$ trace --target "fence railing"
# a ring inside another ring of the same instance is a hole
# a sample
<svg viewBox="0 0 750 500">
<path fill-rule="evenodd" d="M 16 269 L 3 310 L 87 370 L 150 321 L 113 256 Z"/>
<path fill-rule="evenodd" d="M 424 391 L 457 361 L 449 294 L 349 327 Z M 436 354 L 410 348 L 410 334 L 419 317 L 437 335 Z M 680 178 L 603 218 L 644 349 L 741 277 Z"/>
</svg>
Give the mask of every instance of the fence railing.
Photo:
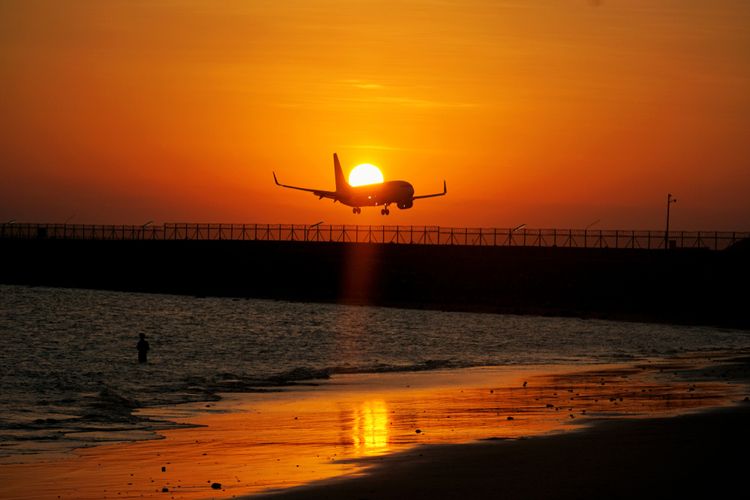
<svg viewBox="0 0 750 500">
<path fill-rule="evenodd" d="M 467 228 L 432 226 L 388 226 L 276 224 L 214 224 L 168 223 L 160 225 L 95 225 L 73 224 L 8 223 L 0 225 L 0 239 L 74 239 L 97 240 L 225 240 L 337 242 L 493 246 L 516 246 L 641 249 L 690 248 L 725 249 L 740 240 L 750 238 L 750 232 L 670 231 L 667 239 L 664 231 L 638 230 L 538 229 Z"/>
</svg>

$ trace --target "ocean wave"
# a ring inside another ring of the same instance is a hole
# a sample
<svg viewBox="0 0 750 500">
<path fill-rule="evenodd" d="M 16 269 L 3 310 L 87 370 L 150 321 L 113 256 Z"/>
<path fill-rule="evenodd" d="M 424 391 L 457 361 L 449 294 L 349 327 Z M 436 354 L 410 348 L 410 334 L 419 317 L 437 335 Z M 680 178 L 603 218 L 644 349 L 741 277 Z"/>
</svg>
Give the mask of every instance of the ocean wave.
<svg viewBox="0 0 750 500">
<path fill-rule="evenodd" d="M 299 366 L 263 376 L 230 372 L 219 372 L 208 377 L 192 376 L 183 378 L 183 385 L 179 387 L 171 387 L 170 392 L 175 393 L 192 394 L 189 400 L 194 401 L 196 396 L 202 395 L 207 398 L 214 398 L 217 392 L 266 392 L 272 390 L 281 390 L 291 386 L 303 384 L 307 385 L 329 380 L 332 376 L 340 374 L 353 374 L 407 372 L 413 372 L 446 369 L 453 369 L 473 366 L 472 364 L 453 359 L 434 359 L 408 364 L 375 363 L 358 365 L 347 364 L 322 367 Z"/>
</svg>

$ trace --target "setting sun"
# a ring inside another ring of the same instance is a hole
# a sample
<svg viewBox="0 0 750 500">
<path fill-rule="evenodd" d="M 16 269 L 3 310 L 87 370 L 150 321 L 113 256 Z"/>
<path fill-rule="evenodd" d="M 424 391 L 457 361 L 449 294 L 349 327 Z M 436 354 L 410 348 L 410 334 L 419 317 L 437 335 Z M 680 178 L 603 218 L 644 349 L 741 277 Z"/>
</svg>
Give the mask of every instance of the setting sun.
<svg viewBox="0 0 750 500">
<path fill-rule="evenodd" d="M 384 179 L 382 174 L 378 167 L 370 164 L 360 164 L 352 169 L 349 175 L 349 184 L 352 186 L 357 186 L 381 183 L 385 180 Z"/>
</svg>

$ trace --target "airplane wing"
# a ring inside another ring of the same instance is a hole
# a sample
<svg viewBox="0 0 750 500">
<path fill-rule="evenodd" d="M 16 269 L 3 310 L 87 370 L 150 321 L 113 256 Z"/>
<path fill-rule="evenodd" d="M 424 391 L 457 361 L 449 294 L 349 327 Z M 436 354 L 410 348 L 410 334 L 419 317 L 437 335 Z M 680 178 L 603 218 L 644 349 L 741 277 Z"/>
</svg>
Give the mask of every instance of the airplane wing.
<svg viewBox="0 0 750 500">
<path fill-rule="evenodd" d="M 443 192 L 439 193 L 425 195 L 413 196 L 412 199 L 417 199 L 435 197 L 442 196 L 447 194 L 447 187 L 445 179 L 444 181 L 444 185 Z"/>
<path fill-rule="evenodd" d="M 274 182 L 275 180 L 276 185 L 286 188 L 294 189 L 313 193 L 314 195 L 319 197 L 319 199 L 325 198 L 329 198 L 337 200 L 337 195 L 335 191 L 328 191 L 313 189 L 281 184 L 278 180 L 276 176 L 275 172 L 273 172 Z"/>
</svg>

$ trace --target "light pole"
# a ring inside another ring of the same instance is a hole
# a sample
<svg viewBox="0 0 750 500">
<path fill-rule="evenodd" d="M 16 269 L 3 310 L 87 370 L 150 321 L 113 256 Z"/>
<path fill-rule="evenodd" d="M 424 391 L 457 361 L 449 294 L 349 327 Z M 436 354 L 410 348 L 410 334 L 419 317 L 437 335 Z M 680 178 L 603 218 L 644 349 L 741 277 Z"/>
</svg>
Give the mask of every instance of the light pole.
<svg viewBox="0 0 750 500">
<path fill-rule="evenodd" d="M 600 221 L 600 219 L 597 219 L 586 226 L 584 230 L 584 248 L 587 248 L 587 232 L 590 227 L 594 225 Z"/>
<path fill-rule="evenodd" d="M 15 219 L 11 219 L 2 224 L 2 237 L 5 237 L 6 227 L 6 226 L 10 226 L 14 224 L 15 224 L 16 220 Z"/>
<path fill-rule="evenodd" d="M 513 234 L 518 230 L 519 230 L 527 225 L 523 223 L 515 227 L 511 229 L 510 228 L 509 237 L 509 244 L 512 245 L 513 243 Z M 526 236 L 524 231 L 524 240 L 523 244 L 525 245 L 525 242 Z"/>
<path fill-rule="evenodd" d="M 320 221 L 316 223 L 311 225 L 305 229 L 305 241 L 308 241 L 308 232 L 312 229 L 317 227 L 321 225 L 325 221 Z"/>
<path fill-rule="evenodd" d="M 670 211 L 670 205 L 677 202 L 677 199 L 673 197 L 671 193 L 668 193 L 666 209 L 666 217 L 665 240 L 665 250 L 669 250 L 669 233 Z"/>
<path fill-rule="evenodd" d="M 145 235 L 146 227 L 153 223 L 153 220 L 149 220 L 141 226 L 141 239 L 145 239 Z"/>
</svg>

